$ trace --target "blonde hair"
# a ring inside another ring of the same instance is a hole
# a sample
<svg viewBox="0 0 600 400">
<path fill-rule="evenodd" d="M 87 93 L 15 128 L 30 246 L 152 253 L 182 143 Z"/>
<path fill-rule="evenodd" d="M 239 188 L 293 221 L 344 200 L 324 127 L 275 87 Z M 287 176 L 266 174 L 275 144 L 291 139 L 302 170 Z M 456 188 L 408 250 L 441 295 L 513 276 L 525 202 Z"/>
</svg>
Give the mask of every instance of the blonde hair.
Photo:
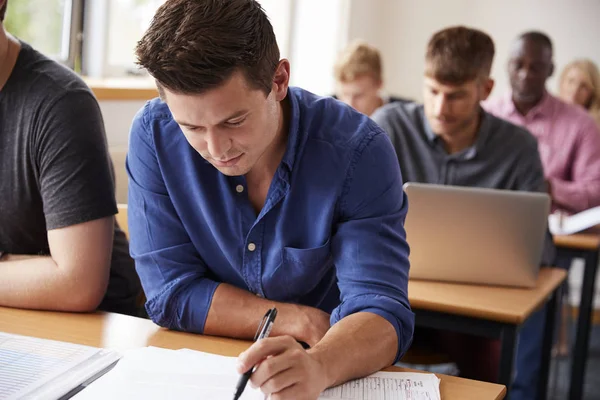
<svg viewBox="0 0 600 400">
<path fill-rule="evenodd" d="M 334 67 L 334 73 L 335 77 L 338 82 L 350 82 L 361 76 L 367 75 L 371 76 L 378 81 L 382 81 L 382 65 L 380 52 L 375 48 L 362 41 L 355 41 L 340 53 Z"/>
<path fill-rule="evenodd" d="M 597 122 L 600 124 L 600 71 L 594 62 L 588 59 L 578 59 L 566 65 L 561 73 L 559 87 L 562 86 L 568 72 L 574 68 L 578 68 L 584 75 L 586 77 L 587 83 L 592 89 L 592 95 L 590 103 L 586 105 L 587 109 Z"/>
</svg>

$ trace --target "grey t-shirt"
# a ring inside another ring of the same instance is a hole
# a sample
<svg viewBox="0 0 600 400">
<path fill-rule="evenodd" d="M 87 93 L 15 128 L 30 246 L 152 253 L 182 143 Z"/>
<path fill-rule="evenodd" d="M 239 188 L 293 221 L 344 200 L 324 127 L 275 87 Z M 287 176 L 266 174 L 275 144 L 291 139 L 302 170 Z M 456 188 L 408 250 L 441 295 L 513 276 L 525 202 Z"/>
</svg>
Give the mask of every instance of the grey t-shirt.
<svg viewBox="0 0 600 400">
<path fill-rule="evenodd" d="M 0 91 L 0 250 L 12 254 L 50 255 L 47 231 L 113 215 L 117 212 L 112 173 L 100 109 L 90 90 L 74 72 L 47 58 L 23 42 L 13 71 L 5 85 Z M 136 302 L 141 290 L 141 286 L 129 254 L 128 243 L 123 232 L 116 226 L 115 230 L 109 286 L 100 309 L 130 314 L 137 314 Z"/>
<path fill-rule="evenodd" d="M 546 188 L 543 170 L 536 139 L 526 130 L 481 110 L 482 119 L 474 145 L 458 153 L 448 154 L 440 138 L 432 132 L 424 112 L 424 106 L 414 103 L 393 103 L 378 109 L 371 118 L 389 134 L 396 151 L 404 182 L 415 182 L 509 190 L 545 192 Z M 542 258 L 542 264 L 549 265 L 554 261 L 555 250 L 549 233 Z"/>
</svg>

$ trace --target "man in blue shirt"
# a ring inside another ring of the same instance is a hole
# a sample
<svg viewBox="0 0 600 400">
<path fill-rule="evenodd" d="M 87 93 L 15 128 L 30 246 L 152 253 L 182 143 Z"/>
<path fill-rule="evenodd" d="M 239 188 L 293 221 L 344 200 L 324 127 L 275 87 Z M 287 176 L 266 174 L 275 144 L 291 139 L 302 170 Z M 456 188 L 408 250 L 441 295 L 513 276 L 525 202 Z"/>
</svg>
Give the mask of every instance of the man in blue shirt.
<svg viewBox="0 0 600 400">
<path fill-rule="evenodd" d="M 131 250 L 148 299 L 146 308 L 153 321 L 171 329 L 250 339 L 266 310 L 276 306 L 279 312 L 270 338 L 260 341 L 240 356 L 240 373 L 260 362 L 251 383 L 280 399 L 317 398 L 323 389 L 378 370 L 396 361 L 410 344 L 415 320 L 407 300 L 408 251 L 403 225 L 407 209 L 396 155 L 387 135 L 373 121 L 332 98 L 320 98 L 299 88 L 289 88 L 290 62 L 280 57 L 272 27 L 258 2 L 251 0 L 168 0 L 158 11 L 136 50 L 140 64 L 155 78 L 161 97 L 146 104 L 133 121 L 127 165 L 130 178 L 129 207 Z M 298 341 L 306 342 L 312 347 L 305 352 Z"/>
</svg>

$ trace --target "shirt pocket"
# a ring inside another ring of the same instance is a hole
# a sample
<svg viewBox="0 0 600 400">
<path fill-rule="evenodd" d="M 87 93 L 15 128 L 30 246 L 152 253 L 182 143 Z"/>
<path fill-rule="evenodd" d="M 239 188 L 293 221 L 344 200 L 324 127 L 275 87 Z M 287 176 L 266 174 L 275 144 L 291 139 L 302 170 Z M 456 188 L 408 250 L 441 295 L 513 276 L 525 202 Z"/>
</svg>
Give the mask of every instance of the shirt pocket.
<svg viewBox="0 0 600 400">
<path fill-rule="evenodd" d="M 283 247 L 281 251 L 281 262 L 274 270 L 269 280 L 265 282 L 265 286 L 268 298 L 281 301 L 296 301 L 313 290 L 333 266 L 333 260 L 330 247 L 330 239 L 324 245 L 312 248 L 305 248 Z"/>
</svg>

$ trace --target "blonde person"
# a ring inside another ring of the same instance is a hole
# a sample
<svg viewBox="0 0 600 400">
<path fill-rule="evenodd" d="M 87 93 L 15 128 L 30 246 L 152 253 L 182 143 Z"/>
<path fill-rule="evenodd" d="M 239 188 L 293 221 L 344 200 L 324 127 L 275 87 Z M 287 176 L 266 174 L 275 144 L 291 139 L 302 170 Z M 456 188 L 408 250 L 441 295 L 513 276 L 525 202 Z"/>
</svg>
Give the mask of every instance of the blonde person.
<svg viewBox="0 0 600 400">
<path fill-rule="evenodd" d="M 376 109 L 389 102 L 404 102 L 408 100 L 395 97 L 387 97 L 382 95 L 383 82 L 382 63 L 380 52 L 375 48 L 362 41 L 355 41 L 344 50 L 340 54 L 334 68 L 334 73 L 336 81 L 336 97 L 354 108 L 358 111 L 366 115 L 371 115 Z"/>
<path fill-rule="evenodd" d="M 568 103 L 580 105 L 586 109 L 600 127 L 600 72 L 596 64 L 588 59 L 579 59 L 571 62 L 564 68 L 560 77 L 559 90 L 559 95 L 562 100 Z"/>
<path fill-rule="evenodd" d="M 588 59 L 578 59 L 571 62 L 565 66 L 560 76 L 559 85 L 559 96 L 564 102 L 581 106 L 587 110 L 600 127 L 600 72 L 595 63 Z M 568 324 L 568 305 L 566 305 L 562 315 L 562 323 L 559 335 L 557 354 L 562 355 L 567 355 L 569 351 Z"/>
</svg>

